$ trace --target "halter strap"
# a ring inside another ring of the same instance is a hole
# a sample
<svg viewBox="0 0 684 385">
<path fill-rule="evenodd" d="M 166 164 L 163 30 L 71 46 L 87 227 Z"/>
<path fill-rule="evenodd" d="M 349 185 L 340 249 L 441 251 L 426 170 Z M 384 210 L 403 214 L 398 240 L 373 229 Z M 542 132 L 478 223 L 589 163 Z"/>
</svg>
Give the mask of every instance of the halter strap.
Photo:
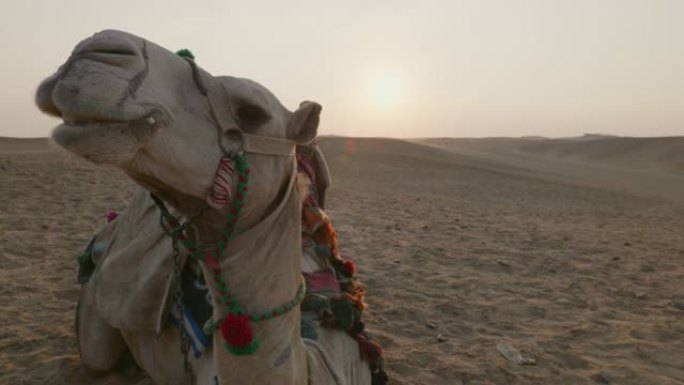
<svg viewBox="0 0 684 385">
<path fill-rule="evenodd" d="M 260 136 L 246 133 L 237 125 L 234 127 L 228 125 L 227 122 L 234 122 L 235 120 L 227 102 L 228 98 L 226 91 L 217 79 L 212 76 L 207 74 L 207 79 L 202 84 L 210 83 L 206 90 L 206 94 L 210 107 L 211 113 L 222 134 L 232 130 L 239 132 L 242 140 L 242 147 L 234 150 L 255 154 L 281 156 L 294 156 L 297 144 L 295 141 L 282 138 L 276 138 Z M 188 60 L 193 65 L 194 61 Z"/>
<path fill-rule="evenodd" d="M 243 152 L 248 153 L 281 156 L 290 156 L 294 155 L 297 143 L 291 140 L 259 136 L 250 134 L 242 133 L 243 143 Z"/>
</svg>

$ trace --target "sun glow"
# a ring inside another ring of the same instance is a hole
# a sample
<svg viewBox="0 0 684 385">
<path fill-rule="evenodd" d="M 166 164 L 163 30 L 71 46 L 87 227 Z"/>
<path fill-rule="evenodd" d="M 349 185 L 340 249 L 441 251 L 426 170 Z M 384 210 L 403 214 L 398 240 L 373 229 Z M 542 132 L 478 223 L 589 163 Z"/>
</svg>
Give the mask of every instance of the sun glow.
<svg viewBox="0 0 684 385">
<path fill-rule="evenodd" d="M 403 102 L 404 90 L 405 86 L 401 73 L 397 70 L 389 68 L 377 68 L 368 72 L 365 78 L 364 99 L 367 105 L 373 109 L 390 110 L 396 109 Z"/>
</svg>

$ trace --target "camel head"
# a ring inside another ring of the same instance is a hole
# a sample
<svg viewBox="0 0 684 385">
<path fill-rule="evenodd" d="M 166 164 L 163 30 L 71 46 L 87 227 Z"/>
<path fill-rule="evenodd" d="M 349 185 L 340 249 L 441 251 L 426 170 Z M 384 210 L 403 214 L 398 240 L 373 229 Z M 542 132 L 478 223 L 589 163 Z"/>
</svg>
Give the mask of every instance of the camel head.
<svg viewBox="0 0 684 385">
<path fill-rule="evenodd" d="M 242 150 L 244 134 L 290 140 L 301 144 L 311 141 L 316 135 L 321 107 L 314 102 L 303 102 L 295 113 L 288 111 L 270 91 L 253 81 L 232 77 L 213 77 L 189 60 L 144 39 L 121 31 L 106 30 L 86 39 L 77 45 L 66 62 L 55 74 L 43 81 L 37 90 L 36 103 L 43 112 L 62 118 L 63 123 L 54 129 L 52 136 L 56 143 L 72 153 L 96 163 L 112 165 L 121 169 L 139 184 L 165 199 L 182 211 L 189 211 L 205 200 L 212 187 L 221 158 L 229 152 Z M 292 169 L 292 157 L 246 153 L 251 169 L 250 196 L 245 209 L 249 211 L 249 201 L 271 201 L 276 195 Z"/>
</svg>

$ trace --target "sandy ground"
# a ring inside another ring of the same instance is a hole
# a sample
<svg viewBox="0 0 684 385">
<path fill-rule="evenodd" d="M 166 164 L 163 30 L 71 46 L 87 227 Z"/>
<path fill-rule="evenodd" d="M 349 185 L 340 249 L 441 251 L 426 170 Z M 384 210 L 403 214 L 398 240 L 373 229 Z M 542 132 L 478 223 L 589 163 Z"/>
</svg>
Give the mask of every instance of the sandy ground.
<svg viewBox="0 0 684 385">
<path fill-rule="evenodd" d="M 477 142 L 443 145 L 447 150 L 394 140 L 327 138 L 321 144 L 329 159 L 334 181 L 328 207 L 340 235 L 343 255 L 355 259 L 368 289 L 368 323 L 385 347 L 388 369 L 395 384 L 684 384 L 684 177 L 677 164 L 659 158 L 659 166 L 627 167 L 624 153 L 606 141 L 604 150 L 622 158 L 617 162 L 591 156 L 569 159 L 552 150 L 516 151 Z M 103 222 L 105 210 L 122 208 L 135 187 L 118 171 L 95 167 L 50 148 L 45 140 L 21 141 L 0 139 L 0 296 L 0 384 L 89 384 L 89 379 L 80 368 L 73 328 L 74 307 L 77 294 L 75 257 Z M 495 347 L 506 341 L 537 364 L 519 366 L 506 360 Z"/>
</svg>

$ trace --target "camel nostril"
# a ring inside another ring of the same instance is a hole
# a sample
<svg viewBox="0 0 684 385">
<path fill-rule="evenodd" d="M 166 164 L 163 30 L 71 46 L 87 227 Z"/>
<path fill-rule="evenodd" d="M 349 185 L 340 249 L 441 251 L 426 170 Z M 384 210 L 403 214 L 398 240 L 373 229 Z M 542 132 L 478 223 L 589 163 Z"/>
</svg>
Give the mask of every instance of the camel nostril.
<svg viewBox="0 0 684 385">
<path fill-rule="evenodd" d="M 143 54 L 140 48 L 134 45 L 134 43 L 127 40 L 115 39 L 99 39 L 94 38 L 79 47 L 72 53 L 72 60 L 76 60 L 85 59 L 101 63 L 118 67 L 130 67 L 138 65 L 144 62 Z"/>
<path fill-rule="evenodd" d="M 107 41 L 95 40 L 91 43 L 83 46 L 78 51 L 73 53 L 80 55 L 93 53 L 98 54 L 118 55 L 127 56 L 132 56 L 137 55 L 139 51 L 136 46 L 125 41 Z"/>
<path fill-rule="evenodd" d="M 135 41 L 129 38 L 124 34 L 118 31 L 103 31 L 80 43 L 73 51 L 73 56 L 80 57 L 110 59 L 139 56 L 141 53 L 141 48 L 137 45 Z"/>
<path fill-rule="evenodd" d="M 89 57 L 94 56 L 110 57 L 123 56 L 137 56 L 139 52 L 138 47 L 123 45 L 125 44 L 103 44 L 93 44 L 87 45 L 78 51 L 74 52 L 74 56 L 82 57 L 83 56 Z"/>
</svg>

